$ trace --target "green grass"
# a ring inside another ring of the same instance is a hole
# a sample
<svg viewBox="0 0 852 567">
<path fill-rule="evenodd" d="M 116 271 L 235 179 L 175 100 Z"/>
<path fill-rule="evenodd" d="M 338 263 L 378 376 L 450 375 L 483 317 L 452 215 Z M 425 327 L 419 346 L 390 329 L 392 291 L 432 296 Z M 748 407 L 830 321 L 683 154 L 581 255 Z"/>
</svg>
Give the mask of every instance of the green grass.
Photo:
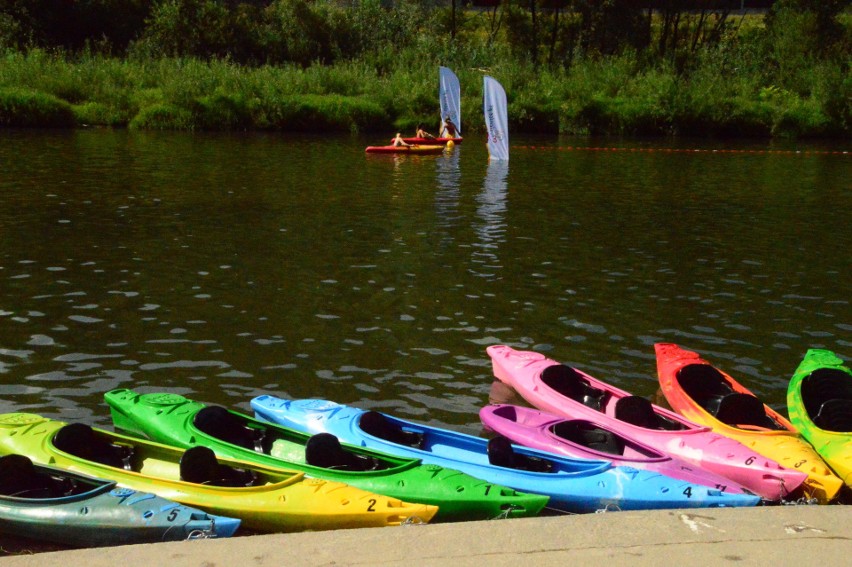
<svg viewBox="0 0 852 567">
<path fill-rule="evenodd" d="M 332 132 L 413 131 L 415 124 L 437 125 L 437 59 L 413 49 L 400 53 L 398 65 L 380 69 L 359 61 L 333 65 L 245 67 L 225 61 L 208 62 L 191 59 L 136 60 L 87 55 L 74 60 L 37 50 L 26 53 L 8 53 L 0 59 L 0 126 L 72 127 L 79 125 L 175 130 L 266 130 Z M 852 83 L 847 62 L 811 61 L 796 72 L 800 75 L 795 89 L 776 82 L 770 73 L 756 73 L 743 46 L 733 45 L 731 55 L 722 59 L 715 51 L 696 55 L 689 72 L 677 72 L 665 63 L 648 64 L 635 54 L 575 60 L 569 68 L 533 69 L 527 62 L 506 57 L 487 66 L 453 64 L 462 85 L 463 129 L 467 133 L 484 130 L 481 106 L 482 77 L 487 74 L 499 80 L 508 91 L 510 128 L 516 132 L 591 134 L 814 137 L 849 137 L 852 120 Z"/>
<path fill-rule="evenodd" d="M 72 127 L 76 125 L 76 119 L 71 105 L 57 97 L 48 93 L 32 91 L 21 88 L 0 88 L 0 126 L 15 127 Z"/>
</svg>

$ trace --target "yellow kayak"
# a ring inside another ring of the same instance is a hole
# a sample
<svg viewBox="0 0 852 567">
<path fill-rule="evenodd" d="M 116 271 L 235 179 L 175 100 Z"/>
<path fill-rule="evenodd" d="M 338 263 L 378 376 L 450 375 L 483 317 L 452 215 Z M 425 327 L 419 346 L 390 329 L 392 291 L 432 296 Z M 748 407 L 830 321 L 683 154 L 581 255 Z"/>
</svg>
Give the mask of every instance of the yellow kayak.
<svg viewBox="0 0 852 567">
<path fill-rule="evenodd" d="M 236 460 L 216 458 L 210 449 L 201 447 L 185 450 L 89 427 L 79 423 L 68 424 L 27 413 L 0 414 L 0 454 L 19 453 L 35 462 L 115 481 L 121 486 L 150 493 L 213 513 L 241 519 L 244 527 L 255 530 L 285 532 L 399 525 L 408 522 L 429 522 L 439 509 L 435 506 L 412 504 L 352 487 L 342 483 L 307 478 L 301 473 Z"/>
<path fill-rule="evenodd" d="M 764 456 L 774 460 L 783 466 L 807 473 L 808 477 L 802 485 L 803 495 L 824 504 L 836 498 L 844 483 L 831 470 L 813 448 L 785 418 L 761 402 L 748 390 L 727 374 L 720 371 L 695 353 L 669 343 L 657 343 L 655 347 L 660 388 L 667 401 L 674 410 L 693 422 L 710 427 L 716 432 L 736 440 Z"/>
</svg>

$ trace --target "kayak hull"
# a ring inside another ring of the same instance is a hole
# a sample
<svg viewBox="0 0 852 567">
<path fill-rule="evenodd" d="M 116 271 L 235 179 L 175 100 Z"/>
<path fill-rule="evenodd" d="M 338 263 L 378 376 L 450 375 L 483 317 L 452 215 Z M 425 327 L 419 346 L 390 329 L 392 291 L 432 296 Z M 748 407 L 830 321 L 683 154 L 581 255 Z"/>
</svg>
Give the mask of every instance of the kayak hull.
<svg viewBox="0 0 852 567">
<path fill-rule="evenodd" d="M 535 409 L 506 404 L 497 404 L 482 408 L 479 415 L 485 427 L 508 438 L 516 443 L 541 450 L 577 458 L 600 459 L 610 460 L 614 465 L 634 467 L 641 470 L 651 471 L 687 482 L 712 487 L 727 493 L 742 496 L 744 505 L 756 505 L 760 498 L 728 479 L 688 464 L 608 429 L 598 421 L 574 418 L 567 419 Z"/>
<path fill-rule="evenodd" d="M 351 444 L 358 444 L 384 452 L 422 459 L 424 463 L 432 463 L 460 470 L 478 478 L 522 491 L 549 495 L 549 508 L 576 513 L 613 509 L 625 510 L 732 506 L 741 505 L 742 501 L 718 490 L 688 483 L 631 467 L 615 467 L 608 461 L 575 459 L 518 446 L 511 446 L 513 464 L 492 464 L 488 448 L 495 441 L 403 420 L 398 418 L 324 400 L 288 400 L 265 395 L 252 399 L 251 404 L 258 419 L 275 422 L 310 433 L 328 432 Z M 368 414 L 384 422 L 396 433 L 409 441 L 390 440 L 367 432 L 361 426 Z M 516 466 L 518 461 L 535 464 L 538 468 Z M 413 436 L 416 446 L 409 444 Z"/>
<path fill-rule="evenodd" d="M 511 387 L 533 406 L 555 415 L 575 419 L 595 420 L 614 431 L 695 466 L 729 479 L 767 500 L 774 501 L 784 499 L 797 490 L 808 476 L 803 472 L 785 467 L 735 440 L 712 431 L 710 427 L 699 425 L 671 411 L 631 395 L 576 368 L 569 368 L 537 352 L 516 350 L 506 345 L 493 345 L 486 349 L 492 361 L 493 372 L 496 378 Z M 558 371 L 563 371 L 563 379 L 572 378 L 582 382 L 583 391 L 575 389 L 555 389 L 553 379 L 545 380 L 546 372 Z M 596 393 L 594 403 L 580 395 L 584 391 Z M 640 412 L 630 415 L 630 404 L 636 409 L 637 401 Z"/>
<path fill-rule="evenodd" d="M 831 351 L 820 349 L 810 349 L 794 373 L 788 385 L 787 399 L 788 411 L 791 423 L 844 482 L 847 487 L 852 487 L 852 423 L 852 371 Z"/>
<path fill-rule="evenodd" d="M 0 468 L 3 472 L 0 481 L 0 532 L 19 537 L 75 547 L 91 547 L 187 540 L 192 538 L 227 537 L 232 536 L 240 524 L 239 520 L 221 516 L 213 516 L 194 508 L 181 505 L 152 494 L 118 487 L 115 482 L 91 477 L 47 466 L 34 464 L 27 458 L 13 453 L 0 459 Z M 28 477 L 20 480 L 22 474 Z"/>
<path fill-rule="evenodd" d="M 65 423 L 44 418 L 33 413 L 0 414 L 0 454 L 17 453 L 25 455 L 35 462 L 115 481 L 119 486 L 147 492 L 215 514 L 241 519 L 243 527 L 261 531 L 283 532 L 397 525 L 413 520 L 430 521 L 437 511 L 435 507 L 409 503 L 368 492 L 340 483 L 306 478 L 303 474 L 230 459 L 219 459 L 217 463 L 252 479 L 250 484 L 224 486 L 202 482 L 182 481 L 181 460 L 189 451 L 90 427 L 92 439 L 87 444 L 120 451 L 130 456 L 127 463 L 108 464 L 75 455 L 56 446 Z"/>
<path fill-rule="evenodd" d="M 786 467 L 804 472 L 809 476 L 802 485 L 803 496 L 826 504 L 835 498 L 843 484 L 811 446 L 805 441 L 785 418 L 764 404 L 755 401 L 753 394 L 727 374 L 716 368 L 693 352 L 669 343 L 657 343 L 655 347 L 659 382 L 663 395 L 674 410 L 693 422 L 710 427 L 713 431 L 731 438 Z M 736 394 L 728 399 L 756 402 L 758 415 L 743 416 L 731 423 L 718 417 L 721 410 L 722 399 L 730 394 Z"/>
<path fill-rule="evenodd" d="M 425 154 L 441 154 L 445 149 L 445 145 L 431 145 L 393 146 L 368 146 L 365 151 L 368 153 L 381 153 L 404 154 L 412 154 L 416 155 Z"/>
<path fill-rule="evenodd" d="M 115 427 L 125 433 L 144 436 L 158 442 L 184 448 L 203 445 L 211 448 L 220 456 L 303 472 L 307 476 L 338 482 L 405 501 L 422 503 L 440 507 L 435 521 L 481 520 L 502 517 L 536 516 L 547 503 L 547 497 L 520 493 L 507 487 L 495 486 L 455 470 L 431 464 L 426 466 L 418 459 L 389 456 L 363 447 L 341 446 L 348 453 L 335 460 L 333 455 L 326 455 L 325 467 L 308 464 L 314 448 L 310 435 L 279 425 L 260 421 L 236 412 L 190 400 L 180 395 L 163 393 L 139 394 L 124 388 L 105 393 Z M 369 463 L 370 467 L 355 468 L 362 463 Z"/>
</svg>

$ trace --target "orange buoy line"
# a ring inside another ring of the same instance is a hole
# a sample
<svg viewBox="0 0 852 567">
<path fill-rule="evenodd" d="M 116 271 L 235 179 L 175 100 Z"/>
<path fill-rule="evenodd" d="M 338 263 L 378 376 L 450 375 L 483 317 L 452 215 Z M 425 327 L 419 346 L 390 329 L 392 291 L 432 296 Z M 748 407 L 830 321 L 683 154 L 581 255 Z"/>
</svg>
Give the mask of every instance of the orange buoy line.
<svg viewBox="0 0 852 567">
<path fill-rule="evenodd" d="M 635 148 L 601 147 L 563 146 L 512 146 L 513 149 L 547 150 L 556 151 L 591 151 L 614 152 L 675 153 L 715 153 L 738 154 L 768 154 L 791 155 L 852 155 L 851 151 L 829 150 L 758 150 L 736 149 L 689 149 L 667 148 Z"/>
</svg>

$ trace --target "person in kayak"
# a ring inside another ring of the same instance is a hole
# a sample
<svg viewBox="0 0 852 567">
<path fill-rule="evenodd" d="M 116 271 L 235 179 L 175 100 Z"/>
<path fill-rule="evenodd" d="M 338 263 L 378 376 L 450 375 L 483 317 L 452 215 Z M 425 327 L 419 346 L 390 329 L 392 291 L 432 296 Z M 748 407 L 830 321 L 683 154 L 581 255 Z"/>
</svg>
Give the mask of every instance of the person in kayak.
<svg viewBox="0 0 852 567">
<path fill-rule="evenodd" d="M 443 122 L 441 131 L 439 135 L 445 135 L 450 138 L 455 138 L 457 134 L 457 128 L 448 114 Z"/>
<path fill-rule="evenodd" d="M 436 137 L 431 134 L 427 132 L 423 129 L 423 125 L 420 122 L 417 126 L 415 137 L 420 138 L 424 138 L 433 139 Z"/>
<path fill-rule="evenodd" d="M 401 136 L 401 133 L 397 133 L 394 139 L 393 140 L 391 145 L 395 147 L 406 146 L 410 146 L 412 145 L 406 142 L 405 142 Z"/>
</svg>

